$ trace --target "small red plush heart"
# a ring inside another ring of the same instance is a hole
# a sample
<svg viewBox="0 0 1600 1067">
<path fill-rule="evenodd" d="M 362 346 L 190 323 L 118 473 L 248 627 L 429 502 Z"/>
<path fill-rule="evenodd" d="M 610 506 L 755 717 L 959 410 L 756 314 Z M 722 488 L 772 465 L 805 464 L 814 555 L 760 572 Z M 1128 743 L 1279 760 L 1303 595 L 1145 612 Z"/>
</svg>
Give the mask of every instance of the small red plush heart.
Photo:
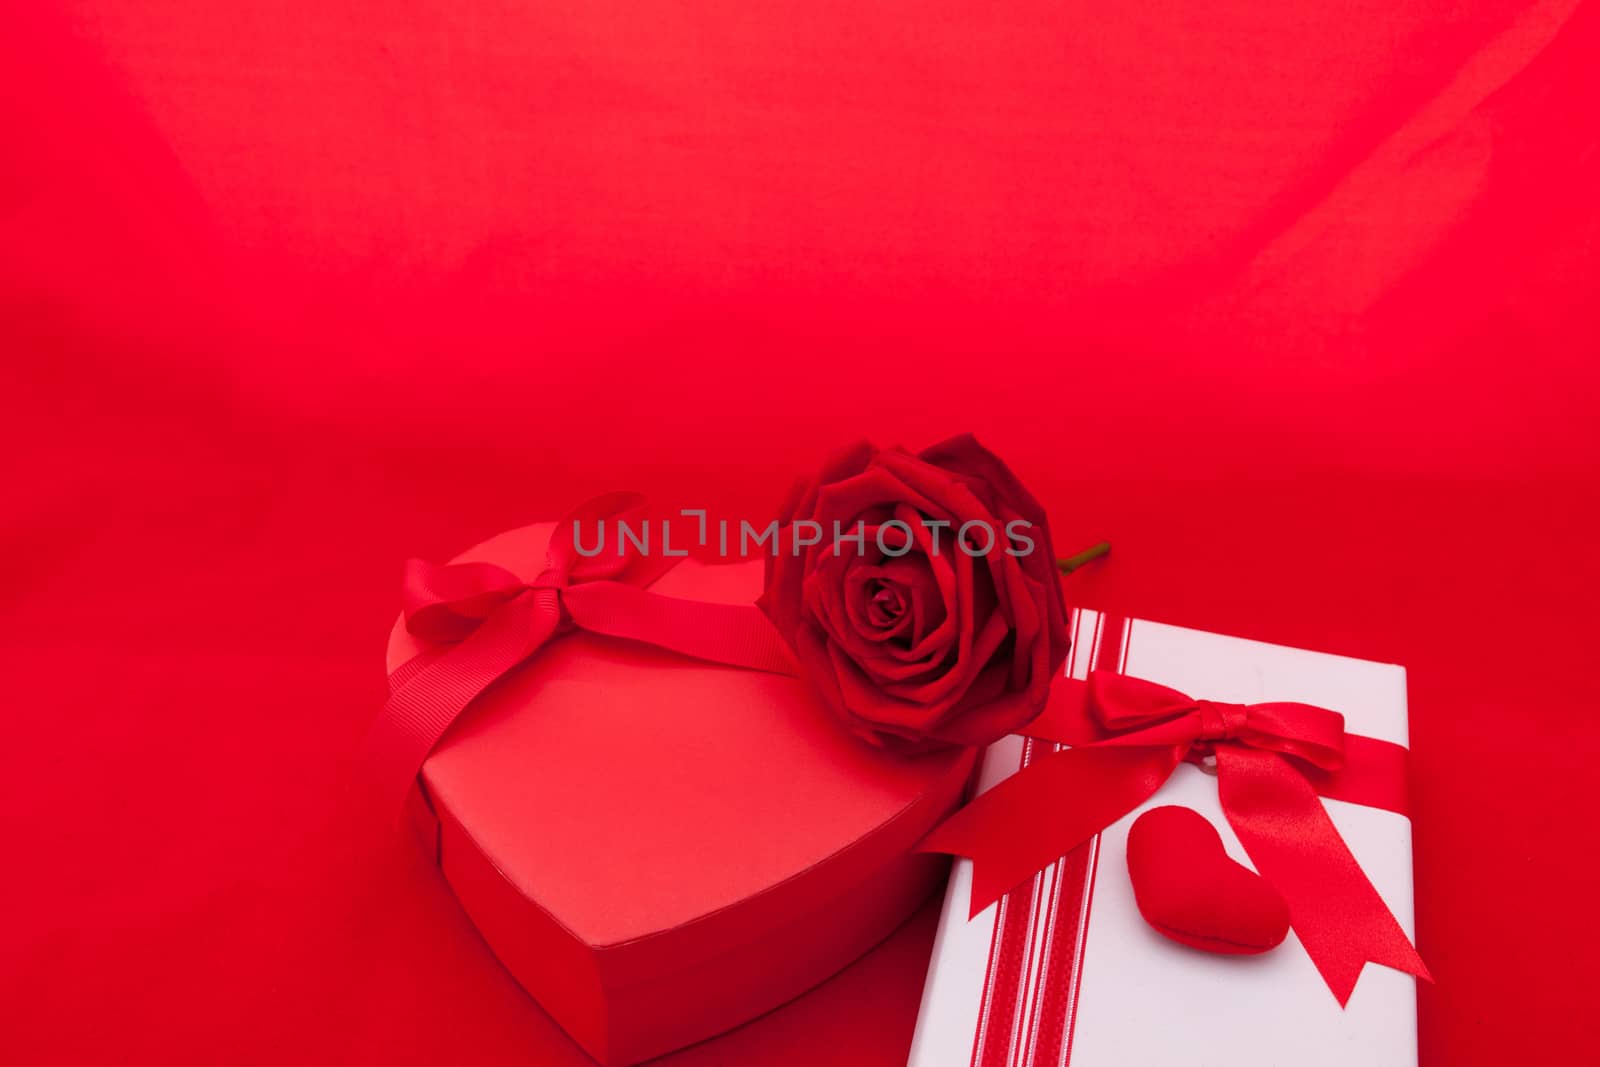
<svg viewBox="0 0 1600 1067">
<path fill-rule="evenodd" d="M 1164 806 L 1148 810 L 1135 821 L 1128 838 L 1127 855 L 1130 878 L 1141 915 L 1158 931 L 1173 940 L 1198 949 L 1221 954 L 1256 954 L 1281 944 L 1289 930 L 1289 911 L 1283 898 L 1270 883 L 1226 854 L 1219 833 L 1206 818 L 1191 809 L 1179 806 Z"/>
</svg>

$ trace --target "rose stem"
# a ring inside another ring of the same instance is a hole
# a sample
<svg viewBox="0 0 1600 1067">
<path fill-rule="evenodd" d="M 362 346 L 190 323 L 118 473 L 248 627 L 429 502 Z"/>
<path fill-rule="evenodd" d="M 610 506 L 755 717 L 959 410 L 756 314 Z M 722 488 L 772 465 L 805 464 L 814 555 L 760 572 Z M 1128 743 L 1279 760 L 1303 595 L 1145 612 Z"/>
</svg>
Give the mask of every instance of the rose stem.
<svg viewBox="0 0 1600 1067">
<path fill-rule="evenodd" d="M 1104 556 L 1110 552 L 1110 546 L 1108 542 L 1101 542 L 1093 546 L 1065 559 L 1058 560 L 1058 567 L 1063 574 L 1070 573 L 1087 563 Z"/>
</svg>

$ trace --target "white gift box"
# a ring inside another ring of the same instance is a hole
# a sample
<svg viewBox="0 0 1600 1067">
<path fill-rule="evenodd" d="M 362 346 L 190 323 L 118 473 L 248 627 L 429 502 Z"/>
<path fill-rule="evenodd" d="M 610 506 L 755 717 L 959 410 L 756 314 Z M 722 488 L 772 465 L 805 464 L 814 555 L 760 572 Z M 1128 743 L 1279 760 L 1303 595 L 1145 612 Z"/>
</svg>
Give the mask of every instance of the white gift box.
<svg viewBox="0 0 1600 1067">
<path fill-rule="evenodd" d="M 1175 804 L 1195 809 L 1216 827 L 1231 858 L 1252 866 L 1219 806 L 1215 776 L 1185 763 L 1148 801 L 969 921 L 972 862 L 957 860 L 947 890 L 909 1062 L 910 1067 L 1283 1067 L 1416 1067 L 1416 979 L 1386 967 L 1367 965 L 1346 1008 L 1341 1007 L 1293 933 L 1278 948 L 1258 956 L 1222 956 L 1190 949 L 1161 936 L 1144 921 L 1135 904 L 1126 864 L 1126 840 L 1133 821 L 1147 808 Z M 1407 745 L 1406 686 L 1404 668 L 1147 622 L 1111 619 L 1090 611 L 1073 612 L 1074 649 L 1066 672 L 1081 679 L 1093 668 L 1117 670 L 1211 700 L 1235 702 L 1298 701 L 1340 711 L 1349 732 Z M 1324 798 L 1329 817 L 1409 938 L 1414 936 L 1410 819 L 1389 811 Z M 980 768 L 978 790 L 988 789 L 1052 746 L 1011 736 L 989 747 Z"/>
</svg>

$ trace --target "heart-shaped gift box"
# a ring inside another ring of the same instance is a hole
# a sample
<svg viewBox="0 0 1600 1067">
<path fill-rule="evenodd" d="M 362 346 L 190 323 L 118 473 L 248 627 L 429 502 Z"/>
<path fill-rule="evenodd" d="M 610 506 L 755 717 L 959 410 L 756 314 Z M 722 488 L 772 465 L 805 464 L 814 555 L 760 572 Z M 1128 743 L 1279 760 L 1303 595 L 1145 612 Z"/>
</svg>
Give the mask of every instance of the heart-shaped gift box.
<svg viewBox="0 0 1600 1067">
<path fill-rule="evenodd" d="M 487 943 L 512 974 L 584 1049 L 605 1065 L 630 1064 L 708 1038 L 772 1009 L 845 967 L 901 923 L 942 882 L 948 859 L 912 850 L 921 837 L 960 803 L 973 769 L 975 750 L 953 747 L 912 757 L 859 743 L 800 678 L 713 665 L 633 642 L 578 632 L 563 637 L 501 678 L 474 701 L 425 761 L 411 808 L 444 877 Z M 763 590 L 761 561 L 709 564 L 685 559 L 653 584 L 656 594 L 723 604 L 751 604 Z M 462 555 L 457 562 L 491 562 L 531 582 L 543 570 L 553 523 L 503 533 Z M 426 649 L 400 622 L 390 636 L 387 660 L 392 673 Z"/>
</svg>

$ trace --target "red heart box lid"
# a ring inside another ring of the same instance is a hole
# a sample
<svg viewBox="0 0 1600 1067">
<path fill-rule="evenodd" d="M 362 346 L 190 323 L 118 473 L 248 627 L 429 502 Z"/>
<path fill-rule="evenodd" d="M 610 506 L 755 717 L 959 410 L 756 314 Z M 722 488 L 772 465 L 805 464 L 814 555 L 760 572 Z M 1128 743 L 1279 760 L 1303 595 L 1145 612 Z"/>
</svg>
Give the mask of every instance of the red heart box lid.
<svg viewBox="0 0 1600 1067">
<path fill-rule="evenodd" d="M 517 928 L 506 902 L 523 899 L 577 947 L 566 959 L 593 956 L 610 1028 L 626 1027 L 608 990 L 650 982 L 720 957 L 719 974 L 747 1002 L 752 981 L 780 1000 L 744 1007 L 755 1015 L 820 979 L 817 941 L 837 942 L 825 955 L 829 974 L 893 928 L 933 886 L 939 870 L 909 850 L 961 798 L 974 761 L 970 750 L 951 750 L 908 758 L 866 745 L 840 725 L 799 679 L 708 664 L 637 644 L 576 633 L 561 637 L 481 695 L 428 758 L 421 776 L 442 827 L 459 830 L 459 849 L 476 851 L 503 885 L 479 885 L 482 877 L 452 877 L 451 844 L 442 844 L 441 864 L 463 904 L 514 973 L 584 1042 L 584 1038 L 540 989 L 545 980 L 537 960 L 513 961 L 490 927 Z M 651 587 L 663 595 L 735 604 L 752 603 L 763 587 L 760 560 L 716 565 L 685 559 Z M 458 562 L 487 561 L 531 579 L 542 570 L 552 523 L 500 534 L 459 557 Z M 391 672 L 424 649 L 399 623 L 387 648 Z M 770 954 L 779 943 L 792 943 L 802 957 L 793 982 L 780 981 L 786 962 Z M 739 977 L 738 951 L 764 942 L 761 973 Z M 913 861 L 918 877 L 883 877 Z"/>
</svg>

